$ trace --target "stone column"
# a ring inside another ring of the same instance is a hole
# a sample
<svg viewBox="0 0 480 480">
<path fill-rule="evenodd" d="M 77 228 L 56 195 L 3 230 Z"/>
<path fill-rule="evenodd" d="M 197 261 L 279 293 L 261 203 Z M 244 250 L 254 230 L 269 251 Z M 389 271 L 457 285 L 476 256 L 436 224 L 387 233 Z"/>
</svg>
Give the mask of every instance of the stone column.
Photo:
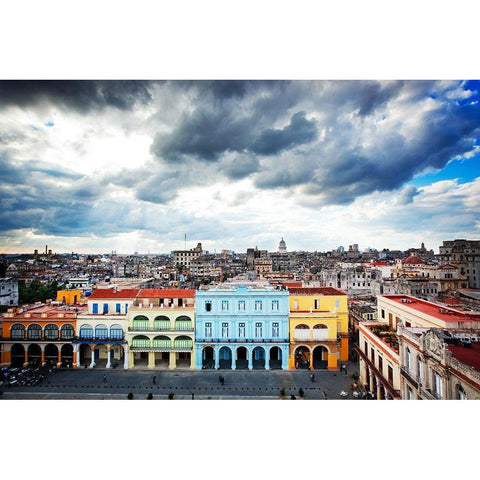
<svg viewBox="0 0 480 480">
<path fill-rule="evenodd" d="M 385 398 L 382 398 L 382 390 L 383 390 L 382 386 L 380 382 L 377 382 L 377 400 L 382 400 Z"/>
<path fill-rule="evenodd" d="M 91 362 L 89 366 L 89 368 L 92 368 L 96 366 L 95 359 L 95 345 L 90 345 L 91 349 Z"/>
<path fill-rule="evenodd" d="M 220 347 L 216 346 L 214 348 L 214 355 L 215 365 L 215 369 L 218 369 L 219 367 L 219 348 Z"/>
<path fill-rule="evenodd" d="M 170 352 L 169 353 L 169 369 L 175 369 L 176 367 L 176 352 L 172 351 Z"/>
<path fill-rule="evenodd" d="M 127 345 L 124 345 L 124 368 L 126 371 L 129 367 L 129 351 Z"/>
<path fill-rule="evenodd" d="M 111 368 L 111 345 L 107 344 L 106 346 L 105 344 L 107 351 L 107 359 L 106 368 Z"/>
<path fill-rule="evenodd" d="M 60 367 L 61 367 L 62 363 L 61 358 L 61 346 L 58 346 L 57 344 L 58 351 L 58 355 L 57 368 Z"/>
<path fill-rule="evenodd" d="M 192 346 L 191 355 L 190 369 L 195 369 L 196 367 L 196 353 L 194 348 Z"/>
<path fill-rule="evenodd" d="M 232 370 L 235 370 L 236 368 L 236 361 L 237 351 L 236 349 L 232 349 L 232 359 L 231 366 Z"/>
<path fill-rule="evenodd" d="M 270 368 L 269 362 L 270 360 L 270 349 L 267 347 L 265 347 L 265 370 L 269 370 Z"/>
<path fill-rule="evenodd" d="M 150 369 L 154 369 L 155 367 L 155 352 L 148 352 L 148 368 Z"/>
<path fill-rule="evenodd" d="M 25 356 L 24 360 L 25 360 L 23 367 L 24 365 L 24 367 L 28 365 L 28 345 L 26 348 L 24 345 L 25 352 Z"/>
<path fill-rule="evenodd" d="M 369 391 L 373 393 L 374 391 L 374 375 L 369 369 Z"/>
<path fill-rule="evenodd" d="M 313 370 L 314 369 L 313 360 L 313 353 L 314 352 L 310 351 L 309 364 L 310 362 L 310 370 Z"/>
<path fill-rule="evenodd" d="M 251 349 L 247 349 L 248 361 L 248 369 L 251 370 L 253 369 L 253 350 Z"/>
<path fill-rule="evenodd" d="M 41 352 L 41 365 L 44 366 L 45 366 L 45 356 L 44 347 L 42 344 L 41 349 L 42 347 Z"/>
<path fill-rule="evenodd" d="M 80 344 L 75 344 L 74 347 L 74 363 L 75 367 L 79 368 L 80 366 Z"/>
</svg>

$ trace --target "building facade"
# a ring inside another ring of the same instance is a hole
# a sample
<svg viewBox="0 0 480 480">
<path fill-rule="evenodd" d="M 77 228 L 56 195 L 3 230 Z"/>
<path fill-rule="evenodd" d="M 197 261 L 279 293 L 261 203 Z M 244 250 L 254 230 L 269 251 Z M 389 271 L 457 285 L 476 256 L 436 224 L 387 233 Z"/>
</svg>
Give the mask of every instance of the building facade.
<svg viewBox="0 0 480 480">
<path fill-rule="evenodd" d="M 289 369 L 307 368 L 314 369 L 327 369 L 334 370 L 338 368 L 340 362 L 348 362 L 349 350 L 348 309 L 347 302 L 347 294 L 343 291 L 328 287 L 318 288 L 289 288 L 289 332 L 290 340 Z"/>
<path fill-rule="evenodd" d="M 0 306 L 17 306 L 19 303 L 18 280 L 12 277 L 7 277 L 5 278 L 0 278 Z"/>
<path fill-rule="evenodd" d="M 77 354 L 76 367 L 87 366 L 91 368 L 98 367 L 110 368 L 123 365 L 124 368 L 128 368 L 128 346 L 126 341 L 127 321 L 127 313 L 140 291 L 139 289 L 103 289 L 96 289 L 88 299 L 87 304 L 88 308 L 86 312 L 78 316 L 76 338 L 73 343 Z"/>
<path fill-rule="evenodd" d="M 128 368 L 169 369 L 186 368 L 195 369 L 195 289 L 144 289 L 139 292 L 127 315 L 128 330 L 127 337 L 129 352 Z"/>
<path fill-rule="evenodd" d="M 289 307 L 288 300 L 288 292 L 281 287 L 275 287 L 251 284 L 239 285 L 223 284 L 211 289 L 196 291 L 196 317 L 195 328 L 196 350 L 196 368 L 253 369 L 288 368 L 289 341 L 288 322 Z"/>
<path fill-rule="evenodd" d="M 40 304 L 28 309 L 24 308 L 10 309 L 3 315 L 1 354 L 0 366 L 10 366 L 14 367 L 47 365 L 56 366 L 73 366 L 77 360 L 77 356 L 73 346 L 75 335 L 77 313 L 82 307 L 76 309 L 69 307 L 53 307 L 49 305 Z"/>
<path fill-rule="evenodd" d="M 468 282 L 468 288 L 480 288 L 480 240 L 456 239 L 452 241 L 444 241 L 442 246 L 439 247 L 439 253 L 437 256 L 440 262 L 453 265 L 460 268 L 460 275 L 466 275 Z"/>
<path fill-rule="evenodd" d="M 480 399 L 480 344 L 478 336 L 472 340 L 464 335 L 435 328 L 429 329 L 413 329 L 404 326 L 402 322 L 398 323 L 398 333 L 400 344 L 401 385 L 402 398 L 410 400 L 419 399 L 436 399 L 455 400 Z"/>
</svg>

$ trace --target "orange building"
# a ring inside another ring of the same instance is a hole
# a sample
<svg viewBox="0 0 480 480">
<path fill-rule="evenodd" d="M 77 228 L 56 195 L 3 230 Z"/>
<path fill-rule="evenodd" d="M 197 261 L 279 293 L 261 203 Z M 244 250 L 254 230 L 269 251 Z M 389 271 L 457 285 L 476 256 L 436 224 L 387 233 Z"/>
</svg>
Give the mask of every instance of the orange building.
<svg viewBox="0 0 480 480">
<path fill-rule="evenodd" d="M 64 304 L 68 304 L 70 305 L 80 303 L 86 303 L 86 299 L 81 299 L 83 293 L 78 288 L 74 290 L 57 290 L 57 296 L 56 301 Z"/>
<path fill-rule="evenodd" d="M 76 322 L 77 314 L 82 312 L 87 307 L 54 307 L 47 305 L 42 304 L 29 308 L 9 309 L 3 316 L 1 355 L 0 366 L 14 366 L 18 367 L 40 365 L 74 366 L 76 360 L 72 342 L 75 337 Z"/>
</svg>

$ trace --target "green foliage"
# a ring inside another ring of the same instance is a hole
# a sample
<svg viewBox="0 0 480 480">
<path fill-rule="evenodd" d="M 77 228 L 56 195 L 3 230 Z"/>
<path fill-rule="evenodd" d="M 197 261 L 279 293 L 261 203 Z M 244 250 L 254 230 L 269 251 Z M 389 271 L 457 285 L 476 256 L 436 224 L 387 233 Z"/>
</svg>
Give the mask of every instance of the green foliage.
<svg viewBox="0 0 480 480">
<path fill-rule="evenodd" d="M 284 397 L 286 392 L 285 393 L 285 389 L 283 387 L 280 391 L 280 396 Z"/>
<path fill-rule="evenodd" d="M 27 288 L 24 282 L 19 282 L 19 300 L 20 304 L 29 303 L 44 302 L 48 299 L 56 300 L 57 292 L 60 288 L 58 285 L 57 281 L 45 284 L 40 282 L 37 280 L 33 280 Z"/>
<path fill-rule="evenodd" d="M 132 392 L 129 392 L 127 396 L 127 399 L 131 400 L 131 398 L 132 400 L 134 396 Z"/>
<path fill-rule="evenodd" d="M 147 394 L 147 398 L 148 400 L 152 400 L 153 399 L 153 395 L 151 392 Z"/>
<path fill-rule="evenodd" d="M 174 394 L 175 393 L 171 392 L 168 394 L 168 398 L 169 400 L 173 400 L 174 396 Z"/>
</svg>

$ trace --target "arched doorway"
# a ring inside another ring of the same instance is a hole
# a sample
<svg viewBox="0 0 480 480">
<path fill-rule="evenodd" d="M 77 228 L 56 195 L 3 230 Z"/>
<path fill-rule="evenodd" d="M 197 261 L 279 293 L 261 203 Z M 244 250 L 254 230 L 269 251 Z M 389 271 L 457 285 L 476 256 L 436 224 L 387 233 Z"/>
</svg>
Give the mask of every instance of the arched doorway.
<svg viewBox="0 0 480 480">
<path fill-rule="evenodd" d="M 108 362 L 108 356 L 112 357 L 111 356 L 111 352 L 110 351 L 105 344 L 98 344 L 95 348 L 94 356 L 95 360 L 96 367 L 105 368 Z"/>
<path fill-rule="evenodd" d="M 193 346 L 193 341 L 191 337 L 185 336 L 178 336 L 173 340 L 174 349 L 177 350 L 176 355 L 176 366 L 179 368 L 189 368 L 191 364 L 191 353 Z"/>
<path fill-rule="evenodd" d="M 22 367 L 25 361 L 25 350 L 23 346 L 23 345 L 18 344 L 14 344 L 11 348 L 11 366 L 14 367 Z"/>
<path fill-rule="evenodd" d="M 81 344 L 79 349 L 80 353 L 80 365 L 83 366 L 88 366 L 91 362 L 91 348 L 89 344 Z"/>
<path fill-rule="evenodd" d="M 202 369 L 214 369 L 215 367 L 214 352 L 214 348 L 210 346 L 207 346 L 203 348 L 202 355 Z"/>
<path fill-rule="evenodd" d="M 282 352 L 280 348 L 281 347 L 275 346 L 270 349 L 270 359 L 269 366 L 270 364 L 270 369 L 281 369 L 282 367 Z"/>
<path fill-rule="evenodd" d="M 57 364 L 58 360 L 58 348 L 56 345 L 52 344 L 47 344 L 45 347 L 44 352 L 44 356 L 45 362 L 47 366 L 54 366 Z"/>
<path fill-rule="evenodd" d="M 41 361 L 41 348 L 39 345 L 35 344 L 30 344 L 28 348 L 28 358 L 29 366 L 36 366 L 40 365 Z"/>
<path fill-rule="evenodd" d="M 252 352 L 252 363 L 253 369 L 264 369 L 265 367 L 265 351 L 263 347 L 255 347 Z"/>
<path fill-rule="evenodd" d="M 73 365 L 73 345 L 69 344 L 66 344 L 61 347 L 61 356 L 62 366 L 65 367 L 69 366 L 71 368 Z"/>
<path fill-rule="evenodd" d="M 323 346 L 318 346 L 314 348 L 313 353 L 313 368 L 316 369 L 327 369 L 328 367 L 328 350 Z"/>
<path fill-rule="evenodd" d="M 222 369 L 231 369 L 232 363 L 232 352 L 230 348 L 225 346 L 220 348 L 219 355 L 219 368 Z"/>
<path fill-rule="evenodd" d="M 295 368 L 298 369 L 309 369 L 310 367 L 310 351 L 308 347 L 304 346 L 300 346 L 295 349 Z"/>
<path fill-rule="evenodd" d="M 168 368 L 169 366 L 170 355 L 169 351 L 155 351 L 155 367 L 160 368 Z M 170 350 L 172 347 L 172 343 L 170 338 L 166 336 L 160 335 L 153 338 L 153 349 Z"/>
<path fill-rule="evenodd" d="M 236 369 L 248 369 L 248 351 L 246 347 L 238 347 L 236 351 L 237 358 L 236 361 Z"/>
</svg>

